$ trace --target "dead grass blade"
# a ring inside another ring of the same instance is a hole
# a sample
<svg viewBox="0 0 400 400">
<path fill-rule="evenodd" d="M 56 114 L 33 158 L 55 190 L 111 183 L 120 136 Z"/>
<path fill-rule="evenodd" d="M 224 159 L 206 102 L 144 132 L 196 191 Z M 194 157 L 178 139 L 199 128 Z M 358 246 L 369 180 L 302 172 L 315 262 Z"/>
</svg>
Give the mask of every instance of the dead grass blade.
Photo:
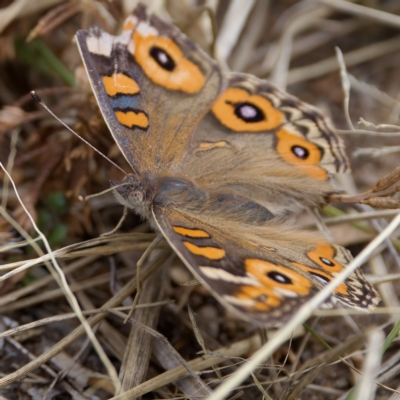
<svg viewBox="0 0 400 400">
<path fill-rule="evenodd" d="M 367 356 L 366 356 L 362 372 L 362 376 L 360 382 L 358 382 L 353 399 L 356 400 L 375 400 L 376 385 L 374 381 L 377 373 L 381 364 L 382 357 L 381 346 L 384 336 L 383 332 L 376 329 L 368 334 Z"/>
<path fill-rule="evenodd" d="M 70 289 L 68 283 L 62 270 L 58 264 L 51 249 L 48 240 L 39 229 L 34 220 L 28 211 L 20 198 L 14 182 L 8 172 L 4 168 L 0 162 L 0 167 L 4 170 L 13 187 L 15 193 L 22 207 L 29 218 L 32 225 L 37 233 L 40 237 L 50 258 L 51 262 L 47 262 L 46 265 L 49 270 L 60 287 L 63 291 L 72 308 L 77 315 L 85 331 L 90 339 L 100 358 L 107 370 L 111 378 L 117 391 L 120 385 L 116 371 L 114 367 L 106 355 L 103 349 L 92 331 L 90 326 L 82 314 L 80 307 L 73 293 Z M 43 252 L 36 243 L 32 243 L 32 245 L 38 254 L 43 255 Z"/>
<path fill-rule="evenodd" d="M 261 342 L 258 335 L 228 346 L 215 350 L 220 356 L 206 358 L 203 356 L 187 362 L 191 369 L 195 371 L 200 371 L 225 361 L 229 357 L 240 357 L 259 348 Z M 129 390 L 122 395 L 116 396 L 109 400 L 132 400 L 137 397 L 175 381 L 183 378 L 188 375 L 187 368 L 181 365 L 143 383 L 135 388 Z"/>
<path fill-rule="evenodd" d="M 86 333 L 83 327 L 79 326 L 46 352 L 37 357 L 35 360 L 28 363 L 16 371 L 0 379 L 0 387 L 3 387 L 19 379 L 29 372 L 34 370 L 57 354 L 70 344 Z M 102 306 L 108 309 L 118 305 L 136 289 L 136 277 L 134 277 L 115 295 Z M 159 260 L 144 270 L 141 278 L 145 279 L 161 266 L 164 260 Z M 90 326 L 94 326 L 107 316 L 107 311 L 88 318 L 87 322 Z"/>
<path fill-rule="evenodd" d="M 358 49 L 344 53 L 343 57 L 347 67 L 349 68 L 397 51 L 400 49 L 400 37 L 397 37 L 362 47 Z M 302 82 L 322 76 L 337 69 L 337 61 L 336 57 L 331 57 L 303 67 L 294 68 L 289 71 L 287 81 L 288 85 Z"/>
<path fill-rule="evenodd" d="M 367 18 L 382 24 L 389 25 L 399 29 L 400 26 L 400 17 L 392 13 L 390 13 L 373 8 L 372 8 L 342 0 L 319 0 L 320 2 L 337 9 L 343 12 L 355 15 L 361 18 Z"/>
<path fill-rule="evenodd" d="M 300 370 L 295 373 L 291 378 L 291 385 L 283 395 L 281 398 L 287 400 L 296 400 L 303 389 L 313 382 L 316 377 L 322 373 L 324 369 L 328 368 L 329 364 L 341 359 L 343 357 L 361 347 L 366 337 L 366 333 L 362 333 L 351 338 L 344 343 L 319 355 L 303 364 Z"/>
<path fill-rule="evenodd" d="M 135 324 L 132 324 L 120 370 L 121 388 L 118 395 L 142 383 L 146 376 L 153 345 L 153 337 Z M 143 286 L 139 299 L 140 302 L 148 303 L 161 301 L 164 293 L 163 286 L 165 279 L 165 270 L 169 265 L 157 271 L 146 280 Z M 160 308 L 142 308 L 135 311 L 132 317 L 135 321 L 152 329 L 156 329 L 160 310 Z M 151 258 L 147 261 L 151 263 Z"/>
</svg>

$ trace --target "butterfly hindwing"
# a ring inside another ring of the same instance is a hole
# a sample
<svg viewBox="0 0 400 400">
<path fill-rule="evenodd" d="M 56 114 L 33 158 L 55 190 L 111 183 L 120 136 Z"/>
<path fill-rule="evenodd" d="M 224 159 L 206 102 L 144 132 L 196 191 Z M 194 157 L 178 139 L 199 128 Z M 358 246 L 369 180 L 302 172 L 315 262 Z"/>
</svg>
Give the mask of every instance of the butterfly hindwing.
<svg viewBox="0 0 400 400">
<path fill-rule="evenodd" d="M 199 185 L 211 190 L 233 192 L 250 197 L 253 200 L 262 204 L 276 214 L 281 214 L 305 204 L 311 205 L 324 201 L 324 195 L 337 191 L 330 178 L 332 173 L 345 172 L 349 169 L 349 163 L 344 151 L 343 143 L 329 120 L 321 111 L 278 89 L 266 81 L 247 74 L 232 73 L 223 75 L 224 80 L 220 95 L 216 98 L 211 108 L 198 126 L 194 134 L 189 152 L 180 168 L 186 175 L 194 178 Z"/>
<path fill-rule="evenodd" d="M 218 133 L 204 131 L 198 134 L 204 140 L 214 137 L 218 139 L 228 138 L 234 143 L 245 145 L 254 148 L 264 146 L 266 151 L 275 152 L 279 158 L 287 164 L 301 169 L 309 176 L 315 179 L 322 180 L 328 179 L 330 173 L 345 172 L 349 170 L 349 162 L 344 151 L 344 144 L 330 121 L 320 110 L 278 89 L 268 82 L 247 74 L 235 73 L 224 74 L 226 80 L 225 85 L 218 97 L 214 102 L 208 115 Z M 264 137 L 268 137 L 270 141 L 264 141 Z"/>
<path fill-rule="evenodd" d="M 303 265 L 300 266 L 307 272 L 312 274 L 323 283 L 327 283 L 344 269 L 346 265 L 350 263 L 353 259 L 350 252 L 346 249 L 342 247 L 328 243 L 321 242 L 306 251 L 306 256 L 313 263 L 313 268 Z M 334 293 L 336 298 L 342 303 L 350 307 L 361 309 L 370 309 L 375 307 L 380 300 L 379 294 L 365 278 L 361 270 L 358 269 L 343 283 L 336 288 Z"/>
<path fill-rule="evenodd" d="M 345 249 L 323 242 L 313 246 L 306 242 L 298 243 L 296 251 L 290 251 L 290 234 L 286 245 L 281 239 L 274 244 L 273 229 L 260 228 L 260 233 L 254 239 L 244 233 L 249 226 L 237 225 L 234 235 L 222 221 L 217 221 L 213 224 L 198 216 L 169 208 L 157 207 L 153 209 L 153 216 L 158 227 L 175 251 L 200 282 L 206 286 L 217 299 L 230 309 L 235 311 L 243 317 L 267 326 L 274 326 L 284 322 L 306 301 L 340 272 L 350 260 L 350 256 Z M 339 286 L 325 306 L 329 306 L 335 299 L 347 305 L 362 309 L 367 309 L 376 305 L 379 298 L 377 293 L 361 274 L 357 273 Z"/>
<path fill-rule="evenodd" d="M 285 321 L 291 316 L 295 309 L 299 307 L 315 293 L 317 288 L 312 285 L 310 281 L 305 279 L 298 273 L 278 264 L 273 257 L 269 257 L 256 245 L 238 243 L 228 234 L 211 225 L 206 224 L 199 219 L 168 208 L 157 207 L 152 211 L 157 225 L 169 243 L 185 264 L 200 282 L 205 285 L 216 298 L 229 309 L 239 314 L 246 319 L 265 325 L 274 326 Z"/>
</svg>

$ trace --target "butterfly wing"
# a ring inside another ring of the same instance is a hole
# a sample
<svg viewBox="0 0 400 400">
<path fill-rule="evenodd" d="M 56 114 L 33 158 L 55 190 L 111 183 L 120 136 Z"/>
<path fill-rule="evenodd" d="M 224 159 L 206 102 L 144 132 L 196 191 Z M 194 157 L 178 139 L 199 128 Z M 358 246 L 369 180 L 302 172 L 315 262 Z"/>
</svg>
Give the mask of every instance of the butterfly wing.
<svg viewBox="0 0 400 400">
<path fill-rule="evenodd" d="M 288 320 L 298 308 L 341 271 L 351 258 L 345 249 L 323 242 L 315 243 L 315 237 L 308 237 L 303 231 L 301 235 L 287 231 L 272 223 L 268 226 L 260 227 L 232 224 L 228 221 L 208 219 L 206 214 L 201 216 L 166 207 L 154 207 L 153 214 L 156 224 L 173 249 L 200 282 L 206 286 L 215 297 L 229 309 L 239 313 L 241 317 L 266 326 L 276 326 Z M 331 301 L 336 299 L 349 306 L 364 309 L 372 308 L 377 304 L 379 297 L 377 293 L 358 271 L 335 290 Z"/>
<path fill-rule="evenodd" d="M 214 120 L 218 121 L 220 128 L 225 134 L 234 136 L 239 143 L 242 134 L 248 134 L 253 133 L 254 141 L 261 135 L 269 134 L 272 139 L 272 149 L 288 164 L 300 168 L 308 175 L 316 179 L 323 180 L 328 178 L 329 173 L 346 172 L 349 168 L 349 162 L 344 151 L 344 145 L 330 121 L 320 110 L 277 88 L 266 81 L 247 74 L 231 73 L 227 75 L 228 85 L 212 106 L 211 113 Z"/>
<path fill-rule="evenodd" d="M 312 204 L 323 200 L 323 195 L 338 190 L 331 184 L 330 175 L 337 172 L 346 172 L 349 168 L 349 163 L 344 151 L 343 143 L 329 120 L 321 111 L 278 89 L 267 82 L 250 75 L 235 73 L 226 75 L 226 86 L 196 130 L 190 152 L 182 167 L 187 174 L 194 177 L 198 183 L 211 190 L 233 191 L 246 195 L 270 208 L 289 208 L 301 203 Z"/>
<path fill-rule="evenodd" d="M 220 73 L 215 63 L 205 53 L 189 40 L 175 27 L 162 21 L 154 15 L 148 16 L 144 5 L 139 5 L 132 16 L 125 21 L 123 33 L 119 36 L 113 36 L 97 28 L 77 32 L 77 43 L 95 95 L 105 120 L 121 151 L 136 173 L 141 176 L 161 170 L 165 171 L 179 163 L 189 145 L 190 134 L 199 123 L 217 96 L 220 86 Z"/>
<path fill-rule="evenodd" d="M 112 36 L 98 29 L 77 32 L 78 45 L 95 94 L 105 119 L 119 147 L 138 176 L 173 173 L 191 177 L 197 185 L 210 191 L 233 192 L 248 196 L 278 214 L 302 204 L 314 204 L 323 201 L 323 195 L 336 191 L 328 179 L 329 173 L 347 170 L 348 164 L 341 141 L 328 121 L 318 110 L 278 90 L 266 82 L 249 75 L 235 74 L 221 75 L 218 68 L 211 59 L 172 25 L 163 22 L 155 16 L 147 16 L 145 7 L 138 6 L 133 15 L 126 20 L 121 36 Z M 224 88 L 219 95 L 221 84 Z"/>
</svg>

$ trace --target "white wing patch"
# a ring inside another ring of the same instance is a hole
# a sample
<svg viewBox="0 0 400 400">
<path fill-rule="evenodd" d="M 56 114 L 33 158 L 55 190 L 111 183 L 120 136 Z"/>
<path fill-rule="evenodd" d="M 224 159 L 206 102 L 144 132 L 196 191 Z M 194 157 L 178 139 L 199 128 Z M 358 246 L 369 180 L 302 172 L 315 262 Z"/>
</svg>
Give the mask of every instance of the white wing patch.
<svg viewBox="0 0 400 400">
<path fill-rule="evenodd" d="M 134 42 L 131 39 L 132 31 L 124 31 L 121 35 L 117 36 L 113 36 L 103 31 L 100 36 L 95 35 L 93 34 L 89 35 L 86 39 L 87 46 L 90 53 L 107 57 L 111 57 L 112 50 L 115 45 L 120 44 L 127 46 Z"/>
<path fill-rule="evenodd" d="M 142 37 L 155 36 L 159 36 L 159 34 L 158 30 L 146 22 L 142 21 L 137 25 L 136 29 Z"/>
<path fill-rule="evenodd" d="M 131 42 L 132 32 L 133 31 L 124 31 L 118 36 L 114 37 L 114 44 L 122 44 L 126 46 L 127 45 Z"/>
<path fill-rule="evenodd" d="M 114 37 L 108 34 L 109 33 L 102 32 L 100 36 L 91 35 L 86 38 L 86 42 L 88 49 L 90 53 L 108 57 L 112 56 L 111 55 L 113 45 Z"/>
<path fill-rule="evenodd" d="M 256 303 L 254 300 L 248 299 L 240 299 L 236 297 L 228 295 L 224 295 L 223 298 L 223 299 L 231 304 L 243 307 L 254 307 Z"/>
<path fill-rule="evenodd" d="M 205 266 L 198 266 L 203 274 L 210 279 L 217 280 L 222 280 L 226 282 L 243 285 L 256 286 L 261 286 L 261 283 L 256 279 L 251 277 L 245 276 L 240 276 L 234 275 L 222 269 Z"/>
<path fill-rule="evenodd" d="M 295 292 L 290 290 L 286 290 L 281 288 L 274 288 L 273 290 L 278 294 L 283 295 L 281 296 L 293 298 L 298 297 L 298 294 Z"/>
</svg>

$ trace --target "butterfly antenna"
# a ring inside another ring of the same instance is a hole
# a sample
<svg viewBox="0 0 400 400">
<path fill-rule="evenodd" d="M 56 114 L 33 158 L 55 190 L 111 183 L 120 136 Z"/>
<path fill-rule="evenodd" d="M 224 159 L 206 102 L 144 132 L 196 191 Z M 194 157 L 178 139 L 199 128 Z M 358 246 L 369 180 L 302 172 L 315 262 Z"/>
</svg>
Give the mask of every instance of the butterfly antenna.
<svg viewBox="0 0 400 400">
<path fill-rule="evenodd" d="M 118 185 L 113 186 L 105 190 L 98 193 L 86 196 L 79 195 L 78 198 L 81 201 L 86 201 L 92 198 L 100 196 L 106 193 L 114 191 L 117 187 L 127 186 L 131 184 L 128 182 L 125 183 L 122 183 Z"/>
<path fill-rule="evenodd" d="M 51 115 L 73 134 L 90 147 L 100 155 L 121 171 L 126 175 L 128 175 L 128 173 L 109 158 L 92 145 L 78 134 L 71 128 L 53 113 L 43 101 L 40 97 L 35 91 L 31 91 L 30 93 L 35 102 L 39 104 Z"/>
</svg>

